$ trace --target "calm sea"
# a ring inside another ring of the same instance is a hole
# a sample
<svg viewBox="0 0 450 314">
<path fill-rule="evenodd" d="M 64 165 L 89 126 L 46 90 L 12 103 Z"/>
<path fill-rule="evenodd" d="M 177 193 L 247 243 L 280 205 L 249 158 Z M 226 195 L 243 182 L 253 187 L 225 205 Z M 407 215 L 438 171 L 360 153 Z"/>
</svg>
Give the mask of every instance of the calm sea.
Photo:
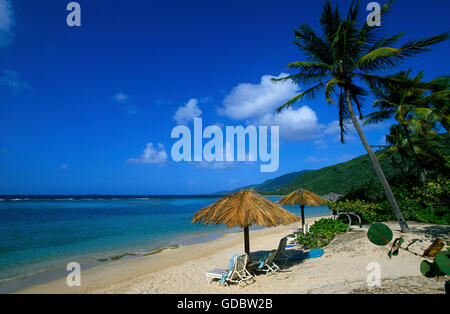
<svg viewBox="0 0 450 314">
<path fill-rule="evenodd" d="M 123 254 L 144 254 L 156 248 L 207 241 L 224 233 L 240 231 L 239 228 L 227 228 L 223 225 L 209 226 L 191 223 L 192 215 L 200 209 L 216 201 L 220 197 L 179 196 L 175 197 L 159 196 L 76 196 L 0 197 L 0 292 L 8 292 L 15 287 L 11 282 L 53 270 L 65 271 L 65 267 L 68 262 L 75 261 L 85 265 L 99 262 L 99 260 Z M 317 216 L 329 214 L 327 207 L 308 207 L 304 210 L 307 216 Z M 293 212 L 299 215 L 299 208 L 286 208 Z M 280 197 L 267 197 L 274 201 Z"/>
</svg>

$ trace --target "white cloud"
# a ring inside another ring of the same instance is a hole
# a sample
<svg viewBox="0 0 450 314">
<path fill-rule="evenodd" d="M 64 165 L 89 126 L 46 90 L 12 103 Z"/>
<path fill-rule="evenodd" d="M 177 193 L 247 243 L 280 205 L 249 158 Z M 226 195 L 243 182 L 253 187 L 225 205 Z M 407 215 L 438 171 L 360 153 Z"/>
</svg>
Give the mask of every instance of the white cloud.
<svg viewBox="0 0 450 314">
<path fill-rule="evenodd" d="M 388 128 L 389 126 L 387 123 L 383 122 L 375 124 L 372 124 L 364 125 L 364 120 L 358 120 L 359 123 L 363 130 L 363 132 L 369 132 L 377 130 L 384 130 Z M 339 122 L 340 121 L 336 120 L 327 125 L 326 129 L 324 130 L 324 134 L 340 134 L 340 129 Z M 357 135 L 356 129 L 354 127 L 352 122 L 351 121 L 347 123 L 348 131 L 348 133 L 351 134 Z"/>
<path fill-rule="evenodd" d="M 315 146 L 319 149 L 324 149 L 328 148 L 328 144 L 322 139 L 318 139 L 313 142 Z"/>
<path fill-rule="evenodd" d="M 308 156 L 305 160 L 305 162 L 310 163 L 321 163 L 327 161 L 328 159 L 324 157 L 325 158 L 320 158 L 312 156 Z"/>
<path fill-rule="evenodd" d="M 9 89 L 14 93 L 16 93 L 24 89 L 27 89 L 31 87 L 28 83 L 21 80 L 20 77 L 19 73 L 18 73 L 14 71 L 7 70 L 3 70 L 0 75 L 0 85 L 1 87 L 5 87 Z"/>
<path fill-rule="evenodd" d="M 316 113 L 306 105 L 296 109 L 292 107 L 286 109 L 277 114 L 275 110 L 284 103 L 299 93 L 300 88 L 297 84 L 293 84 L 289 82 L 273 82 L 272 78 L 277 77 L 277 78 L 289 75 L 282 72 L 279 76 L 263 75 L 259 84 L 242 83 L 234 87 L 231 92 L 227 95 L 223 101 L 223 106 L 218 109 L 218 113 L 235 120 L 245 120 L 248 124 L 272 126 L 280 126 L 280 138 L 291 141 L 302 141 L 320 137 L 323 126 L 318 123 L 318 119 Z"/>
<path fill-rule="evenodd" d="M 230 143 L 226 141 L 225 145 L 224 156 L 224 161 L 207 161 L 203 160 L 199 162 L 193 162 L 195 167 L 199 169 L 210 169 L 215 170 L 232 169 L 242 165 L 249 166 L 253 166 L 256 162 L 251 160 L 257 160 L 257 158 L 252 156 L 250 153 L 245 153 L 244 162 L 239 162 L 235 160 L 233 161 L 226 161 L 229 160 L 233 160 L 234 156 L 231 152 L 230 147 Z"/>
<path fill-rule="evenodd" d="M 328 124 L 324 130 L 324 134 L 336 134 L 340 133 L 340 129 L 339 122 L 340 121 L 336 120 Z"/>
<path fill-rule="evenodd" d="M 14 36 L 13 29 L 15 25 L 15 20 L 11 4 L 9 0 L 0 0 L 0 47 L 4 47 L 8 45 L 12 40 Z"/>
<path fill-rule="evenodd" d="M 338 159 L 339 162 L 345 162 L 350 160 L 356 158 L 356 156 L 352 154 L 345 154 L 341 156 Z"/>
<path fill-rule="evenodd" d="M 115 101 L 117 101 L 119 103 L 125 103 L 129 98 L 130 97 L 122 92 L 120 92 L 118 93 L 113 97 Z"/>
<path fill-rule="evenodd" d="M 235 168 L 237 164 L 236 162 L 218 161 L 210 161 L 212 162 L 205 161 L 201 161 L 199 162 L 195 162 L 194 164 L 196 168 L 201 169 L 210 169 L 214 170 L 229 169 Z"/>
<path fill-rule="evenodd" d="M 0 154 L 5 154 L 6 155 L 11 153 L 5 148 L 4 147 L 1 151 L 0 149 Z"/>
<path fill-rule="evenodd" d="M 345 134 L 344 137 L 345 144 L 346 143 L 361 143 L 359 142 L 358 141 L 359 137 L 350 134 L 353 134 L 351 133 L 349 134 Z M 332 137 L 332 142 L 337 143 L 341 143 L 341 138 L 340 133 Z"/>
<path fill-rule="evenodd" d="M 292 108 L 288 108 L 282 111 L 278 114 L 276 113 L 268 113 L 259 119 L 257 124 L 261 125 L 280 126 L 280 137 L 286 140 L 293 141 L 303 141 L 321 137 L 321 131 L 324 126 L 319 124 L 317 116 L 315 112 L 307 106 L 304 106 L 297 109 Z"/>
<path fill-rule="evenodd" d="M 242 83 L 234 87 L 231 92 L 227 95 L 223 101 L 223 107 L 218 109 L 218 113 L 220 114 L 236 120 L 240 120 L 253 118 L 272 112 L 286 101 L 297 95 L 300 89 L 298 85 L 287 82 L 273 82 L 271 79 L 275 77 L 271 75 L 263 75 L 260 84 Z M 289 75 L 287 74 L 281 73 L 277 78 Z"/>
<path fill-rule="evenodd" d="M 331 141 L 335 143 L 341 142 L 339 121 L 335 120 L 328 124 L 322 133 L 328 137 L 331 135 Z M 364 120 L 358 120 L 359 123 L 362 129 L 365 134 L 374 131 L 380 131 L 386 130 L 390 127 L 386 122 L 382 122 L 377 124 L 364 125 Z M 360 143 L 359 136 L 351 121 L 347 125 L 348 127 L 347 134 L 344 135 L 344 139 L 346 143 Z"/>
<path fill-rule="evenodd" d="M 195 118 L 201 116 L 202 112 L 197 105 L 199 100 L 195 99 L 191 99 L 183 106 L 178 108 L 173 117 L 174 120 L 180 125 L 186 125 Z"/>
<path fill-rule="evenodd" d="M 133 105 L 127 105 L 125 108 L 125 110 L 128 114 L 133 115 L 137 115 L 139 112 L 139 108 L 137 106 Z"/>
<path fill-rule="evenodd" d="M 151 143 L 147 143 L 146 147 L 141 156 L 137 158 L 130 158 L 126 161 L 130 163 L 145 164 L 156 164 L 161 165 L 167 163 L 168 158 L 168 154 L 166 153 L 165 148 L 163 144 L 159 143 L 157 148 L 150 142 Z"/>
</svg>

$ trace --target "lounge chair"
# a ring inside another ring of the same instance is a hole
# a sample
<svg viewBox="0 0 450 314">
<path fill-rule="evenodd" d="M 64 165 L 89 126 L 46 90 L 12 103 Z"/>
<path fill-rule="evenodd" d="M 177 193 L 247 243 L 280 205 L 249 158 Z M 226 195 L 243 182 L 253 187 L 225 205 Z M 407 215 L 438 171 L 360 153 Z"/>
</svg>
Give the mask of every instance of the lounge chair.
<svg viewBox="0 0 450 314">
<path fill-rule="evenodd" d="M 261 271 L 266 273 L 266 276 L 270 273 L 274 274 L 280 271 L 280 267 L 274 263 L 274 259 L 275 259 L 277 252 L 277 250 L 274 250 L 261 258 L 260 261 L 260 265 L 254 270 L 257 271 Z"/>
<path fill-rule="evenodd" d="M 288 239 L 288 237 L 284 237 L 280 239 L 278 247 L 274 252 L 275 252 L 275 256 L 274 259 L 277 260 L 284 260 L 284 264 L 282 265 L 285 265 L 290 256 L 286 251 L 286 247 Z M 260 261 L 262 257 L 267 257 L 269 253 L 266 253 L 266 255 L 256 254 L 251 257 L 254 259 L 260 259 Z"/>
<path fill-rule="evenodd" d="M 287 237 L 283 237 L 280 241 L 277 250 L 275 251 L 276 253 L 274 259 L 277 260 L 285 259 L 284 260 L 284 264 L 286 264 L 290 257 L 290 255 L 286 253 L 286 246 L 288 238 Z"/>
<path fill-rule="evenodd" d="M 235 254 L 230 260 L 228 266 L 228 270 L 220 269 L 214 269 L 206 272 L 206 279 L 210 285 L 214 279 L 219 279 L 219 285 L 224 283 L 227 287 L 229 283 L 236 283 L 239 285 L 243 282 L 253 278 L 253 277 L 249 272 L 246 267 L 248 259 L 247 254 Z"/>
</svg>

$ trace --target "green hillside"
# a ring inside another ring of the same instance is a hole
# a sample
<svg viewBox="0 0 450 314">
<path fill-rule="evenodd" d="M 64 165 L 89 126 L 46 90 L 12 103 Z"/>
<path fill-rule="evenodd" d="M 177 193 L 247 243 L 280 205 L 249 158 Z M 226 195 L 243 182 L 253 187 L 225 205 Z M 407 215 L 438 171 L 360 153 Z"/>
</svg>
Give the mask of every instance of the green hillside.
<svg viewBox="0 0 450 314">
<path fill-rule="evenodd" d="M 288 184 L 301 175 L 305 173 L 309 172 L 309 170 L 302 170 L 304 171 L 299 171 L 286 174 L 275 178 L 267 180 L 261 184 L 257 184 L 249 185 L 237 188 L 232 190 L 226 191 L 221 191 L 213 194 L 224 195 L 236 192 L 241 190 L 250 189 L 252 188 L 258 191 L 272 191 L 277 190 Z"/>
<path fill-rule="evenodd" d="M 309 170 L 302 170 L 304 171 L 300 171 L 291 173 L 272 179 L 266 181 L 261 184 L 255 185 L 254 189 L 258 191 L 270 191 L 277 190 L 290 183 L 294 180 L 300 176 L 309 172 Z"/>
<path fill-rule="evenodd" d="M 303 188 L 322 195 L 332 192 L 340 194 L 350 191 L 352 187 L 369 181 L 377 178 L 374 170 L 368 155 L 363 155 L 349 161 L 311 171 L 307 170 L 291 173 L 272 179 L 266 181 L 260 184 L 251 185 L 240 187 L 230 191 L 222 191 L 214 194 L 226 195 L 241 190 L 253 188 L 263 194 L 286 194 L 296 189 Z M 398 169 L 392 166 L 391 162 L 391 158 L 384 158 L 379 161 L 385 174 L 388 178 L 398 173 Z M 375 153 L 378 157 L 385 150 L 381 150 Z"/>
<path fill-rule="evenodd" d="M 343 194 L 350 191 L 353 187 L 378 178 L 367 154 L 358 157 L 346 162 L 311 171 L 307 170 L 291 173 L 272 179 L 266 181 L 260 184 L 256 184 L 238 188 L 230 191 L 222 191 L 215 194 L 223 195 L 246 189 L 253 188 L 263 194 L 286 194 L 296 189 L 303 188 L 322 195 L 332 192 Z M 392 177 L 400 172 L 399 168 L 393 166 L 391 157 L 387 157 L 380 160 L 379 161 L 384 173 L 388 179 Z M 441 149 L 446 155 L 450 155 L 450 136 L 447 134 L 439 134 L 438 141 L 442 145 Z M 386 150 L 381 150 L 374 153 L 378 156 Z M 399 155 L 395 154 L 396 161 L 400 160 Z"/>
<path fill-rule="evenodd" d="M 367 154 L 358 157 L 349 161 L 302 174 L 294 180 L 277 191 L 268 191 L 264 194 L 286 194 L 296 189 L 303 188 L 322 195 L 332 192 L 343 194 L 351 190 L 352 187 L 365 183 L 374 179 L 379 180 Z M 393 166 L 391 157 L 387 157 L 379 160 L 380 165 L 385 175 L 388 179 L 401 172 L 400 169 Z M 438 134 L 437 141 L 441 146 L 440 150 L 446 155 L 450 155 L 450 137 L 448 133 Z M 374 153 L 378 156 L 387 150 L 380 150 Z M 395 153 L 394 158 L 399 162 L 400 156 Z"/>
<path fill-rule="evenodd" d="M 333 192 L 343 194 L 349 191 L 353 186 L 364 183 L 377 178 L 376 174 L 368 155 L 363 155 L 349 161 L 302 174 L 290 183 L 278 190 L 279 194 L 285 194 L 297 189 L 302 188 L 309 190 L 321 195 Z M 398 173 L 398 169 L 393 167 L 391 163 L 391 158 L 384 158 L 379 161 L 383 171 L 388 178 Z M 380 155 L 383 151 L 377 151 L 376 156 Z"/>
</svg>

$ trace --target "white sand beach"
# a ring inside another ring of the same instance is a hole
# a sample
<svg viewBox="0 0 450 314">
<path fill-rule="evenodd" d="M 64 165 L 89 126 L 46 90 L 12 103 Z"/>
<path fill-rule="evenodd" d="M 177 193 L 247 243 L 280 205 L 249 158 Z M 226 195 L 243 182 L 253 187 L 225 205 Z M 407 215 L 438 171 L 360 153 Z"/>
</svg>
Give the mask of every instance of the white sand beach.
<svg viewBox="0 0 450 314">
<path fill-rule="evenodd" d="M 387 248 L 376 246 L 369 242 L 366 235 L 367 227 L 360 229 L 356 226 L 352 232 L 340 235 L 324 248 L 325 252 L 322 257 L 289 263 L 282 267 L 281 273 L 266 276 L 262 275 L 256 276 L 254 282 L 244 287 L 232 286 L 220 286 L 215 283 L 208 284 L 205 277 L 205 272 L 214 268 L 225 268 L 232 255 L 243 251 L 243 232 L 226 234 L 222 237 L 209 242 L 185 246 L 174 249 L 168 249 L 153 255 L 142 257 L 119 260 L 82 271 L 81 276 L 81 287 L 67 287 L 65 278 L 19 291 L 19 293 L 177 293 L 200 294 L 208 293 L 221 294 L 243 293 L 248 294 L 266 293 L 281 294 L 314 293 L 444 293 L 444 278 L 437 280 L 423 277 L 419 271 L 420 257 L 401 251 L 399 255 L 390 260 L 387 255 Z M 412 232 L 404 235 L 405 243 L 409 243 L 413 238 L 419 240 L 410 247 L 411 251 L 422 253 L 437 235 L 448 240 L 450 226 L 438 226 L 427 224 L 409 222 Z M 277 248 L 280 238 L 290 233 L 288 225 L 273 228 L 250 231 L 250 244 L 252 252 L 273 250 Z M 366 281 L 369 271 L 366 266 L 372 262 L 379 262 L 381 273 L 381 287 L 368 288 Z M 399 235 L 399 226 L 393 222 L 388 222 L 395 236 Z M 311 224 L 319 218 L 309 218 L 306 223 Z"/>
</svg>

